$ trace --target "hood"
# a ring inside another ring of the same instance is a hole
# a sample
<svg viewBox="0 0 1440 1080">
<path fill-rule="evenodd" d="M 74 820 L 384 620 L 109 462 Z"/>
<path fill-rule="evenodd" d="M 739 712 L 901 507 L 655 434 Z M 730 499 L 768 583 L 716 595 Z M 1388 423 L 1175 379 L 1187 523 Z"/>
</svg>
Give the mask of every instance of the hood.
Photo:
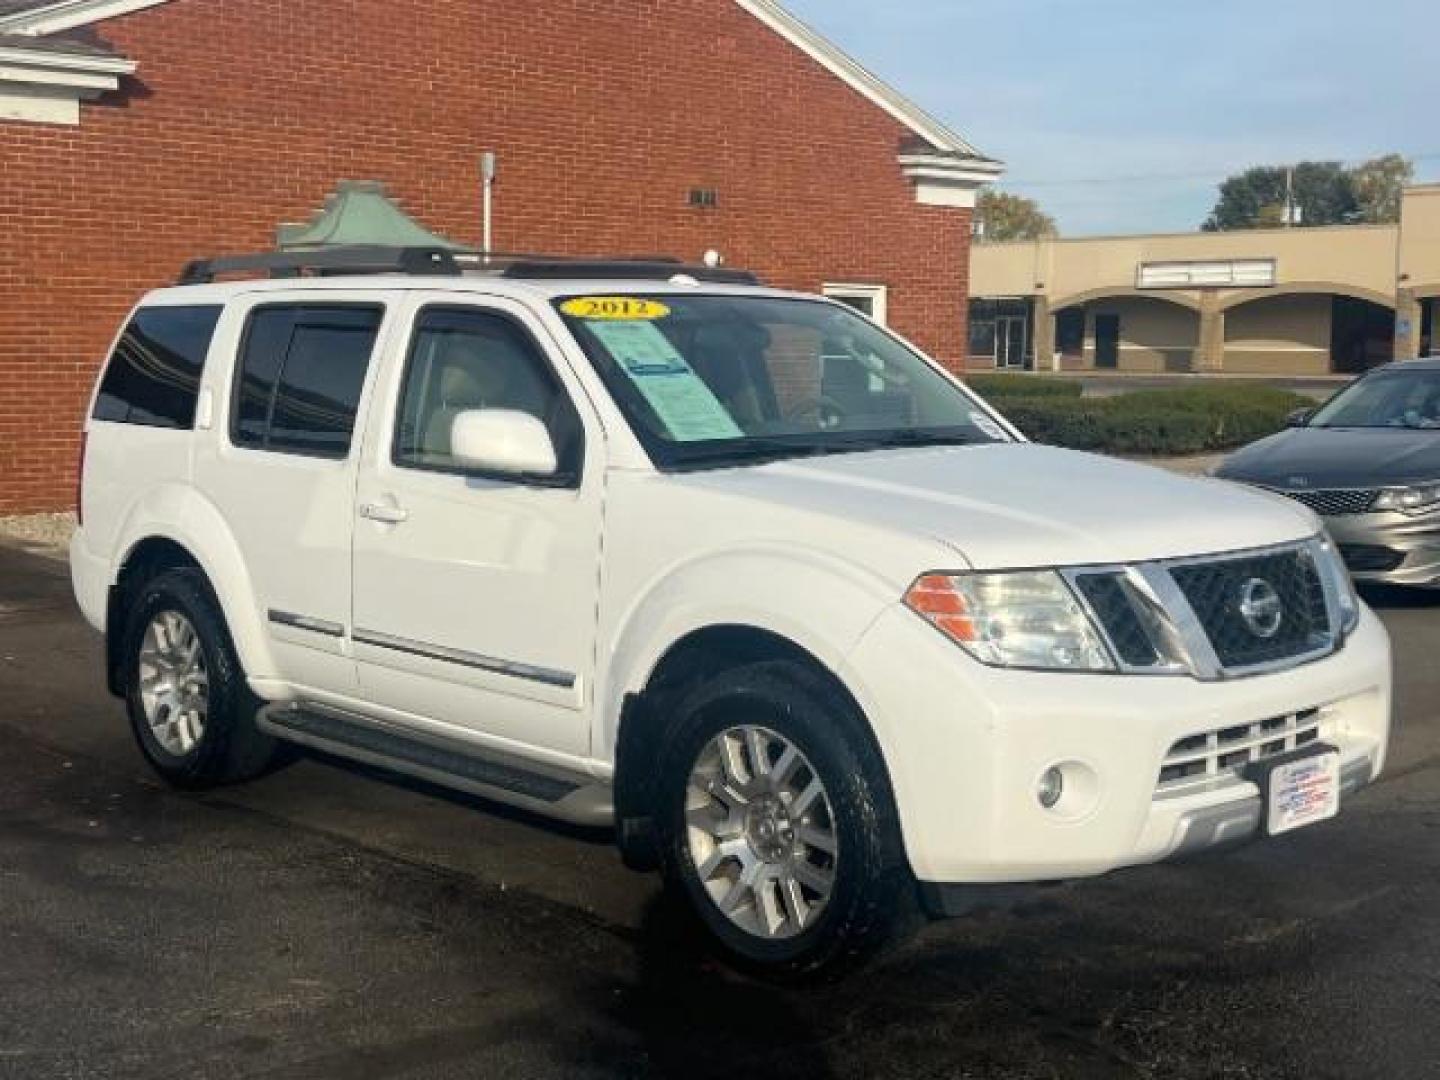
<svg viewBox="0 0 1440 1080">
<path fill-rule="evenodd" d="M 1182 477 L 1157 468 L 1026 443 L 855 454 L 685 476 L 683 482 L 723 489 L 726 494 L 842 520 L 856 520 L 947 544 L 977 570 L 1132 562 L 1234 551 L 1308 538 L 1320 530 L 1317 519 L 1297 502 L 1220 481 Z"/>
<path fill-rule="evenodd" d="M 1440 479 L 1440 430 L 1324 428 L 1292 428 L 1244 448 L 1226 460 L 1216 475 L 1279 489 L 1372 488 Z"/>
</svg>

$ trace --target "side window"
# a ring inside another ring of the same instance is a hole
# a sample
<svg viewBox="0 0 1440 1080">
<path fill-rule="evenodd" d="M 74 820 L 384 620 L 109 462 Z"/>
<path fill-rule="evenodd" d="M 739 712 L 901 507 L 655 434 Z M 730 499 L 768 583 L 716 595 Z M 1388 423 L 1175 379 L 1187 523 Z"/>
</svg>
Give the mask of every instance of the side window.
<svg viewBox="0 0 1440 1080">
<path fill-rule="evenodd" d="M 350 451 L 359 404 L 383 315 L 381 308 L 369 306 L 280 305 L 259 308 L 250 316 L 241 351 L 233 409 L 232 440 L 236 446 L 342 460 Z"/>
<path fill-rule="evenodd" d="M 546 423 L 556 448 L 562 478 L 578 478 L 582 449 L 581 424 L 571 401 L 535 341 L 517 323 L 504 316 L 471 309 L 428 308 L 418 317 L 401 395 L 393 459 L 396 465 L 435 471 L 462 471 L 451 453 L 451 432 L 457 415 L 471 410 L 500 409 L 526 412 Z"/>
<path fill-rule="evenodd" d="M 205 361 L 222 310 L 221 306 L 145 307 L 136 312 L 112 354 L 99 390 L 93 414 L 95 420 L 177 429 L 193 429 L 199 388 Z"/>
</svg>

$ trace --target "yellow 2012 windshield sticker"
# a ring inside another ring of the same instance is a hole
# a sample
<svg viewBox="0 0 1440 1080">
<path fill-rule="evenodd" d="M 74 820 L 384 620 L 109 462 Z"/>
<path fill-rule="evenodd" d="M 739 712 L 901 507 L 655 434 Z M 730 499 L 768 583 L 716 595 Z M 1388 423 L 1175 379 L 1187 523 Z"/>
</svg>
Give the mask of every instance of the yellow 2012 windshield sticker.
<svg viewBox="0 0 1440 1080">
<path fill-rule="evenodd" d="M 570 300 L 561 305 L 562 312 L 567 316 L 590 321 L 658 321 L 671 315 L 671 309 L 663 303 L 638 297 L 601 297 L 583 297 Z"/>
</svg>

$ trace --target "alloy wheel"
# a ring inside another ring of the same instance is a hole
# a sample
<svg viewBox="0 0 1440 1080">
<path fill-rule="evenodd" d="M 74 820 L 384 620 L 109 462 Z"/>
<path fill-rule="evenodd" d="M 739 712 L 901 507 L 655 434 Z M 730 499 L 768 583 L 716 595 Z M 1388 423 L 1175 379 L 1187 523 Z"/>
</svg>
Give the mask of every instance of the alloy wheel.
<svg viewBox="0 0 1440 1080">
<path fill-rule="evenodd" d="M 176 757 L 184 757 L 194 751 L 204 736 L 209 706 L 209 680 L 201 641 L 190 620 L 176 611 L 158 612 L 146 628 L 139 655 L 139 696 L 150 731 L 163 750 Z"/>
<path fill-rule="evenodd" d="M 761 939 L 784 940 L 796 937 L 814 925 L 833 894 L 840 851 L 830 796 L 814 767 L 798 747 L 776 731 L 748 724 L 723 731 L 703 747 L 691 771 L 686 792 L 686 822 L 689 851 L 700 882 L 716 906 L 735 926 Z"/>
</svg>

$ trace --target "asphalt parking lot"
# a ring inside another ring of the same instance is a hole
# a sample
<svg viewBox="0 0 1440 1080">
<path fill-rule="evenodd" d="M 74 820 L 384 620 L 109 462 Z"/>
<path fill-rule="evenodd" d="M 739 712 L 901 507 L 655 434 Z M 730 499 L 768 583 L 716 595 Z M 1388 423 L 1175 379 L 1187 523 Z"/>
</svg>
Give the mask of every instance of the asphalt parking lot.
<svg viewBox="0 0 1440 1080">
<path fill-rule="evenodd" d="M 247 788 L 193 798 L 162 789 L 143 768 L 116 703 L 103 689 L 98 642 L 74 612 L 64 565 L 0 547 L 0 1077 L 551 1077 L 708 1076 L 1024 1078 L 1193 1077 L 1440 1078 L 1440 594 L 1371 594 L 1396 640 L 1400 729 L 1386 780 L 1351 800 L 1341 820 L 1264 844 L 1056 889 L 1022 910 L 936 925 L 864 977 L 836 987 L 781 990 L 745 981 L 707 961 L 652 881 L 623 871 L 604 836 L 580 834 L 424 789 L 382 784 L 337 764 L 309 761 Z"/>
</svg>

